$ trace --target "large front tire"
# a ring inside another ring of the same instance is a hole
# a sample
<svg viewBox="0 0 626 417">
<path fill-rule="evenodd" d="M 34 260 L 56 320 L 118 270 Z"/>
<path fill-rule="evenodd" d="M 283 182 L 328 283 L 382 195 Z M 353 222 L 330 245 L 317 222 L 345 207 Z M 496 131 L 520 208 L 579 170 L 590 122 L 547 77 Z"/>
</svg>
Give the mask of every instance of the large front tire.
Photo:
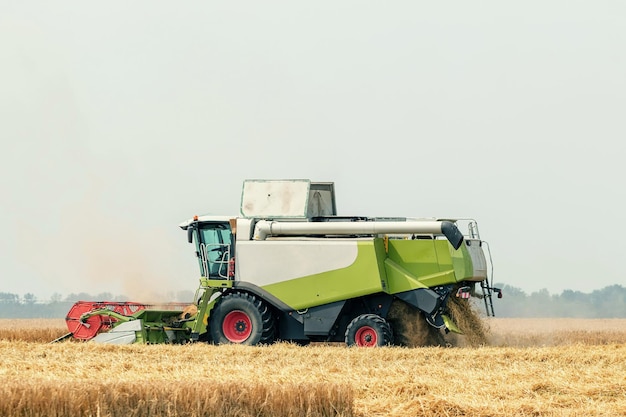
<svg viewBox="0 0 626 417">
<path fill-rule="evenodd" d="M 347 327 L 345 335 L 345 342 L 348 346 L 369 347 L 375 347 L 391 345 L 393 342 L 393 334 L 390 325 L 380 316 L 373 314 L 363 314 L 353 319 Z"/>
<path fill-rule="evenodd" d="M 247 293 L 235 293 L 227 294 L 223 296 L 211 313 L 209 327 L 212 340 L 218 344 L 241 344 L 246 345 L 269 344 L 275 340 L 275 320 L 271 310 L 264 302 L 255 296 Z"/>
</svg>

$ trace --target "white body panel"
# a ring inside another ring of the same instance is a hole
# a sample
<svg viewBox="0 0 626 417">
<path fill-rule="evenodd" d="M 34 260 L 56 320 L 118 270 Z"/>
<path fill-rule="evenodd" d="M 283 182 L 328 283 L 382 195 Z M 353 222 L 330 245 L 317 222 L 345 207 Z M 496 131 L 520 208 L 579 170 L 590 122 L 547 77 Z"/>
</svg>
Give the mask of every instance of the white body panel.
<svg viewBox="0 0 626 417">
<path fill-rule="evenodd" d="M 142 330 L 143 326 L 143 320 L 132 320 L 121 324 L 120 324 L 109 331 L 105 333 L 101 333 L 95 336 L 92 340 L 92 342 L 120 345 L 133 344 L 136 340 L 136 332 Z"/>
<path fill-rule="evenodd" d="M 467 280 L 474 281 L 481 281 L 487 278 L 487 264 L 485 256 L 481 246 L 480 247 L 481 241 L 476 239 L 466 239 L 466 245 L 472 261 L 473 269 L 473 277 Z"/>
<path fill-rule="evenodd" d="M 293 279 L 343 268 L 350 266 L 357 258 L 358 248 L 355 240 L 346 240 L 328 241 L 328 239 L 321 240 L 299 240 L 288 239 L 284 240 L 247 241 L 238 241 L 236 252 L 236 275 L 238 280 L 251 282 L 259 286 L 263 286 Z M 284 261 L 289 258 L 289 262 Z"/>
</svg>

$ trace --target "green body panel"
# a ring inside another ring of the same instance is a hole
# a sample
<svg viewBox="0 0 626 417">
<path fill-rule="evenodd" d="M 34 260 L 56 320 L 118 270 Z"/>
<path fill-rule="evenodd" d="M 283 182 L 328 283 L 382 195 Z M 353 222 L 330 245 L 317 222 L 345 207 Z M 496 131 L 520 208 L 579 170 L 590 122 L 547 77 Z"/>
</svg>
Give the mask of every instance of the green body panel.
<svg viewBox="0 0 626 417">
<path fill-rule="evenodd" d="M 386 256 L 383 239 L 377 238 L 376 239 L 356 242 L 358 253 L 355 262 L 347 267 L 265 286 L 261 287 L 297 311 L 311 307 L 384 291 L 387 284 L 385 275 L 384 260 Z"/>
<path fill-rule="evenodd" d="M 133 319 L 142 320 L 143 325 L 142 330 L 135 333 L 136 337 L 136 343 L 160 344 L 161 343 L 182 343 L 188 339 L 190 331 L 183 327 L 172 327 L 171 324 L 177 320 L 182 311 L 170 310 L 140 310 L 132 315 Z"/>
<path fill-rule="evenodd" d="M 377 238 L 370 241 L 359 241 L 357 260 L 351 265 L 344 268 L 268 285 L 263 288 L 296 310 L 381 292 L 394 294 L 411 290 L 453 284 L 471 276 L 472 272 L 472 262 L 466 246 L 462 245 L 458 250 L 454 250 L 446 240 L 432 239 L 419 239 L 413 240 L 389 239 L 386 251 L 383 239 Z"/>
<path fill-rule="evenodd" d="M 443 320 L 446 327 L 449 331 L 459 334 L 463 334 L 463 333 L 454 322 L 450 317 L 444 314 L 445 315 L 442 315 Z"/>
<path fill-rule="evenodd" d="M 457 277 L 457 281 L 462 281 L 473 276 L 473 265 L 471 257 L 467 247 L 463 244 L 458 250 L 452 251 L 451 256 L 453 266 Z"/>
<path fill-rule="evenodd" d="M 411 290 L 449 284 L 457 282 L 457 278 L 451 255 L 452 248 L 446 240 L 419 239 L 415 240 L 388 240 L 388 258 L 385 262 L 389 289 L 389 293 L 393 294 Z"/>
<path fill-rule="evenodd" d="M 385 264 L 388 282 L 389 293 L 393 294 L 421 288 L 428 288 L 434 286 L 448 284 L 455 281 L 454 270 L 443 271 L 420 277 L 416 276 L 400 264 L 389 259 L 386 259 Z"/>
<path fill-rule="evenodd" d="M 448 250 L 447 241 L 439 241 L 431 239 L 405 240 L 407 239 L 391 239 L 388 243 L 388 255 L 389 259 L 401 265 L 416 277 L 425 276 L 438 273 L 442 271 L 442 267 L 446 268 L 446 265 L 442 265 L 442 260 L 440 255 L 436 248 L 438 243 L 442 242 L 446 244 L 445 249 Z"/>
<path fill-rule="evenodd" d="M 199 294 L 201 291 L 201 295 L 199 298 L 200 302 L 198 304 L 198 311 L 194 319 L 189 326 L 192 332 L 198 334 L 202 334 L 207 331 L 209 314 L 217 299 L 211 299 L 216 292 L 219 292 L 218 288 L 228 288 L 232 287 L 232 281 L 216 280 L 211 280 L 201 277 L 200 282 Z M 196 299 L 198 298 L 198 294 L 196 294 Z"/>
<path fill-rule="evenodd" d="M 116 327 L 123 323 L 138 320 L 142 322 L 142 330 L 135 332 L 135 343 L 149 343 L 153 344 L 162 343 L 182 343 L 188 341 L 191 330 L 185 325 L 173 327 L 172 325 L 178 322 L 178 319 L 182 311 L 170 310 L 140 310 L 130 316 L 125 316 L 107 309 L 95 310 L 83 315 L 81 319 L 86 319 L 90 317 L 98 315 L 111 317 L 117 320 L 112 324 L 114 333 Z"/>
</svg>

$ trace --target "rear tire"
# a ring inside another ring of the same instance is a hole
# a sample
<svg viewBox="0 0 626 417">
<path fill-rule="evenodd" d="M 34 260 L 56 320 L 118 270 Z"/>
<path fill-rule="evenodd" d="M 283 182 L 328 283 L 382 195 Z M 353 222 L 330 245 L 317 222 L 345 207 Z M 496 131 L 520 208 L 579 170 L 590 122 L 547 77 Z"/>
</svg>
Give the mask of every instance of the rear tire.
<svg viewBox="0 0 626 417">
<path fill-rule="evenodd" d="M 224 295 L 211 312 L 209 327 L 212 340 L 218 344 L 241 344 L 246 345 L 269 344 L 275 340 L 275 318 L 267 304 L 255 296 L 247 293 L 234 292 Z"/>
<path fill-rule="evenodd" d="M 377 347 L 389 345 L 393 344 L 393 334 L 390 325 L 380 316 L 373 314 L 363 314 L 353 319 L 347 327 L 345 335 L 345 342 L 348 346 L 369 347 Z"/>
</svg>

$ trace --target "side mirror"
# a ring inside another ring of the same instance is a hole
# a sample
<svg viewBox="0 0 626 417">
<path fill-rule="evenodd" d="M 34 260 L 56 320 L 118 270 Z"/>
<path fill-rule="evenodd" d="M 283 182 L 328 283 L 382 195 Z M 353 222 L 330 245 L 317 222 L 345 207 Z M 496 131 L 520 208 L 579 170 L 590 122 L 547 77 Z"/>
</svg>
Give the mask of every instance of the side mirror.
<svg viewBox="0 0 626 417">
<path fill-rule="evenodd" d="M 194 228 L 190 226 L 187 229 L 187 239 L 189 243 L 193 243 L 193 232 Z"/>
</svg>

